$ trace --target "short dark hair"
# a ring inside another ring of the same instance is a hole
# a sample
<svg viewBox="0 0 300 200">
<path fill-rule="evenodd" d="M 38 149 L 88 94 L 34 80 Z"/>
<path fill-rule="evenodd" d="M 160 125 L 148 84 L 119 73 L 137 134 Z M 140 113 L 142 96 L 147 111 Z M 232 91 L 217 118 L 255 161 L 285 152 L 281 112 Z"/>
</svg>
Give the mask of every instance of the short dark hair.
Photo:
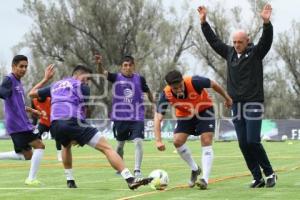
<svg viewBox="0 0 300 200">
<path fill-rule="evenodd" d="M 12 65 L 16 65 L 21 61 L 28 61 L 28 58 L 26 56 L 22 55 L 18 55 L 14 56 L 14 57 L 12 61 Z"/>
<path fill-rule="evenodd" d="M 126 55 L 122 58 L 121 63 L 122 64 L 124 62 L 132 62 L 130 63 L 134 64 L 134 57 L 130 55 Z"/>
<path fill-rule="evenodd" d="M 87 67 L 83 65 L 80 64 L 76 66 L 73 70 L 72 75 L 73 75 L 78 72 L 83 72 L 92 74 L 93 73 L 92 70 Z"/>
<path fill-rule="evenodd" d="M 183 79 L 181 72 L 180 72 L 177 70 L 173 70 L 169 72 L 168 73 L 165 77 L 165 81 L 166 81 L 168 85 L 177 84 L 175 83 L 180 83 Z"/>
</svg>

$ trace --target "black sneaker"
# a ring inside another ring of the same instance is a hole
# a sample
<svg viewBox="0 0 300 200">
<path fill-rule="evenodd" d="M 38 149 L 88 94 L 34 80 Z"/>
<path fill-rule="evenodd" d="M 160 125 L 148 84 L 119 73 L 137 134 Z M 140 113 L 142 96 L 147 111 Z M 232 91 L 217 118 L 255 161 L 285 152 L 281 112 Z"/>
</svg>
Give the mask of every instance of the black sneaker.
<svg viewBox="0 0 300 200">
<path fill-rule="evenodd" d="M 250 185 L 249 187 L 252 188 L 261 188 L 265 186 L 265 181 L 262 177 L 260 180 L 253 180 Z"/>
<path fill-rule="evenodd" d="M 196 182 L 197 187 L 199 187 L 199 189 L 204 190 L 206 190 L 208 186 L 208 183 L 202 178 L 200 179 L 198 179 L 200 180 Z"/>
<path fill-rule="evenodd" d="M 195 182 L 197 181 L 197 177 L 201 174 L 201 169 L 198 165 L 198 170 L 194 171 L 192 169 L 191 174 L 191 175 L 189 183 L 188 184 L 190 188 L 191 186 L 191 188 L 195 186 Z"/>
<path fill-rule="evenodd" d="M 74 180 L 67 180 L 67 187 L 70 188 L 77 188 L 77 186 Z"/>
<path fill-rule="evenodd" d="M 147 177 L 149 178 L 134 178 L 132 182 L 128 182 L 128 187 L 132 190 L 136 189 L 141 186 L 143 185 L 147 185 L 154 179 L 151 177 Z"/>
<path fill-rule="evenodd" d="M 267 177 L 266 178 L 266 187 L 269 188 L 274 187 L 276 184 L 278 178 L 276 174 L 274 172 L 273 174 Z"/>
</svg>

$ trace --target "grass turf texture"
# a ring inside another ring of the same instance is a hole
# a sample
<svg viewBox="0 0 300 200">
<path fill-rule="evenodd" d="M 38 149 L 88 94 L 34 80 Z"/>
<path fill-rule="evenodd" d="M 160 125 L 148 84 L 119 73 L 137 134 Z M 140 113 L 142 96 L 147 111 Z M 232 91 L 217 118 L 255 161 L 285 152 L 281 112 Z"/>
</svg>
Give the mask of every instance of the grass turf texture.
<svg viewBox="0 0 300 200">
<path fill-rule="evenodd" d="M 56 153 L 54 141 L 45 140 L 46 148 L 45 155 L 37 178 L 44 184 L 40 187 L 33 187 L 25 186 L 24 182 L 28 174 L 30 161 L 16 161 L 0 160 L 0 199 L 3 200 L 7 199 L 12 200 L 23 199 L 39 200 L 62 199 L 66 200 L 83 199 L 141 199 L 145 200 L 150 199 L 160 199 L 183 200 L 198 199 L 213 200 L 226 199 L 230 200 L 237 199 L 270 199 L 274 200 L 278 199 L 300 199 L 299 187 L 300 185 L 300 162 L 299 158 L 300 152 L 300 142 L 290 141 L 274 143 L 268 142 L 263 143 L 273 166 L 279 177 L 278 183 L 275 188 L 271 188 L 249 189 L 248 186 L 252 179 L 246 167 L 243 159 L 239 150 L 237 142 L 219 142 L 214 144 L 214 150 L 215 158 L 213 168 L 211 175 L 211 182 L 208 190 L 202 191 L 195 188 L 190 189 L 186 186 L 190 175 L 190 170 L 174 151 L 174 148 L 171 143 L 165 141 L 167 149 L 165 152 L 160 152 L 155 149 L 153 140 L 144 142 L 144 158 L 142 168 L 143 175 L 146 176 L 154 169 L 162 169 L 167 171 L 171 182 L 165 191 L 155 191 L 148 186 L 142 187 L 134 191 L 129 190 L 126 183 L 120 176 L 116 175 L 114 170 L 110 167 L 104 156 L 99 152 L 89 147 L 79 148 L 73 146 L 73 166 L 75 179 L 79 188 L 75 189 L 67 189 L 62 164 L 56 160 Z M 134 161 L 134 147 L 133 143 L 126 143 L 125 148 L 125 161 L 127 166 L 133 171 Z M 189 141 L 188 144 L 197 163 L 201 164 L 201 150 L 199 141 Z M 12 151 L 12 144 L 10 140 L 0 140 L 0 151 Z M 115 141 L 109 141 L 114 147 Z"/>
</svg>

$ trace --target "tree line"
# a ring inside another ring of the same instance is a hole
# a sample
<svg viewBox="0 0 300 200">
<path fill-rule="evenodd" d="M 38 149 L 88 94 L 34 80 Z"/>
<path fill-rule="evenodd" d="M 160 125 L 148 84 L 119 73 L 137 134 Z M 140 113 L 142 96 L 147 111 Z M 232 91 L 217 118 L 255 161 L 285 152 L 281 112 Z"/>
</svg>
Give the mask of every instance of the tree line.
<svg viewBox="0 0 300 200">
<path fill-rule="evenodd" d="M 103 57 L 104 65 L 106 69 L 112 72 L 118 71 L 121 58 L 125 55 L 133 55 L 136 60 L 137 71 L 145 77 L 151 89 L 158 94 L 165 85 L 163 76 L 172 69 L 178 69 L 184 73 L 188 70 L 189 63 L 185 58 L 193 57 L 197 63 L 197 75 L 206 76 L 215 80 L 226 87 L 226 62 L 210 48 L 201 31 L 196 9 L 187 14 L 184 8 L 180 11 L 165 8 L 160 0 L 66 0 L 56 1 L 24 0 L 23 7 L 18 11 L 34 19 L 31 31 L 27 33 L 25 39 L 17 45 L 16 52 L 20 49 L 26 47 L 31 49 L 33 61 L 24 84 L 29 88 L 44 76 L 42 71 L 48 64 L 54 62 L 57 66 L 57 79 L 69 75 L 71 68 L 78 63 L 82 63 L 94 70 L 96 69 L 93 57 L 96 52 L 100 53 Z M 300 116 L 300 102 L 298 98 L 300 94 L 300 22 L 294 21 L 288 31 L 284 31 L 275 36 L 271 51 L 265 59 L 264 78 L 266 114 L 266 118 L 296 118 Z M 267 1 L 263 0 L 252 1 L 248 0 L 250 7 L 250 18 L 244 19 L 242 15 L 243 8 L 236 6 L 226 11 L 219 2 L 208 5 L 209 13 L 209 21 L 217 35 L 222 40 L 230 44 L 231 40 L 231 32 L 237 27 L 242 27 L 248 31 L 251 39 L 256 43 L 261 34 L 262 22 L 256 8 L 262 8 Z M 94 77 L 92 92 L 103 94 L 103 81 Z M 110 107 L 111 101 L 110 92 L 106 98 L 94 101 L 101 101 Z M 102 112 L 96 106 L 93 115 L 98 117 Z M 150 107 L 147 112 L 148 118 L 152 116 Z M 216 102 L 220 100 L 216 96 Z"/>
</svg>

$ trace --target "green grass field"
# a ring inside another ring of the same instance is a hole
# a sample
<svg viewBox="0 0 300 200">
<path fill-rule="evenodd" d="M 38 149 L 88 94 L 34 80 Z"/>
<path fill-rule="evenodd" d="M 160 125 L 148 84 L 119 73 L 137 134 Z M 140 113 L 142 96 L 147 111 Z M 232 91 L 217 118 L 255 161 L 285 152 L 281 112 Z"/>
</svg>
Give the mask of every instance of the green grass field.
<svg viewBox="0 0 300 200">
<path fill-rule="evenodd" d="M 143 174 L 147 175 L 154 169 L 163 169 L 168 172 L 170 179 L 170 184 L 166 191 L 154 191 L 148 186 L 142 187 L 135 191 L 128 190 L 126 182 L 120 177 L 116 175 L 102 154 L 88 147 L 80 148 L 74 147 L 73 151 L 74 163 L 74 173 L 77 184 L 79 188 L 75 189 L 67 189 L 62 166 L 56 159 L 56 154 L 54 141 L 45 141 L 46 147 L 46 152 L 39 173 L 39 179 L 44 185 L 40 187 L 29 187 L 24 185 L 24 181 L 27 176 L 30 162 L 28 161 L 0 161 L 0 199 L 44 200 L 91 199 L 160 199 L 183 200 L 197 199 L 214 200 L 225 199 L 229 200 L 236 199 L 270 199 L 274 200 L 278 199 L 300 199 L 300 194 L 299 190 L 300 184 L 300 153 L 299 142 L 265 142 L 264 146 L 279 177 L 278 183 L 275 188 L 248 189 L 248 185 L 251 179 L 247 170 L 236 142 L 218 142 L 214 144 L 215 159 L 211 178 L 213 182 L 209 185 L 209 189 L 205 191 L 199 190 L 196 187 L 191 189 L 186 187 L 190 174 L 190 170 L 174 151 L 172 143 L 165 141 L 168 149 L 164 152 L 160 152 L 155 149 L 153 141 L 146 141 L 144 151 Z M 126 164 L 131 170 L 134 165 L 134 145 L 128 142 L 125 147 L 125 158 Z M 200 163 L 201 157 L 201 149 L 198 141 L 189 141 L 188 144 L 192 151 L 195 159 Z M 12 149 L 12 144 L 10 140 L 0 140 L 0 151 L 8 151 Z M 115 145 L 114 141 L 110 142 Z"/>
</svg>

